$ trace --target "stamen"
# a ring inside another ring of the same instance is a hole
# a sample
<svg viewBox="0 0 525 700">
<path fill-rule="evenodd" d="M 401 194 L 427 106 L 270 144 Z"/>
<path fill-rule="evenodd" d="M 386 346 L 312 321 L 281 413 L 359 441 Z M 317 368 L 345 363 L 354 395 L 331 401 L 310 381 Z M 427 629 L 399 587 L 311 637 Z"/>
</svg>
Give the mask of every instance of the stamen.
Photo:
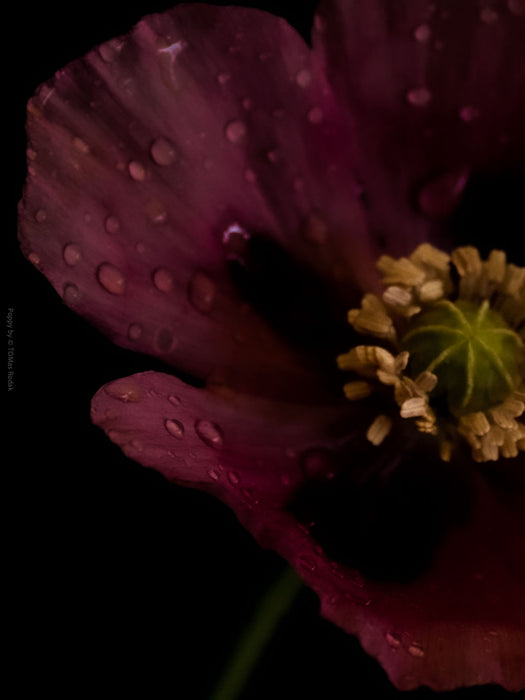
<svg viewBox="0 0 525 700">
<path fill-rule="evenodd" d="M 346 398 L 352 401 L 359 400 L 368 397 L 372 392 L 372 388 L 368 382 L 364 381 L 354 381 L 348 383 L 344 385 L 344 391 Z"/>
<path fill-rule="evenodd" d="M 380 445 L 389 433 L 392 427 L 392 421 L 387 415 L 378 415 L 368 429 L 366 436 L 371 443 L 376 446 Z"/>
</svg>

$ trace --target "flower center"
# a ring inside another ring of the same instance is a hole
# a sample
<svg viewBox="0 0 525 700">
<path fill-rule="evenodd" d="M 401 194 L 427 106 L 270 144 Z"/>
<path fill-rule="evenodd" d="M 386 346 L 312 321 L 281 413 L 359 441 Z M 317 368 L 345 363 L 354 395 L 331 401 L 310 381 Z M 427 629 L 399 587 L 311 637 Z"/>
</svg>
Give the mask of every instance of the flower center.
<svg viewBox="0 0 525 700">
<path fill-rule="evenodd" d="M 401 347 L 410 353 L 408 369 L 413 378 L 426 371 L 434 374 L 437 378 L 437 384 L 432 394 L 433 401 L 440 398 L 446 401 L 449 411 L 456 416 L 489 409 L 503 401 L 511 394 L 517 384 L 520 357 L 523 345 L 517 333 L 511 329 L 502 316 L 490 308 L 486 300 L 480 305 L 461 300 L 454 303 L 448 300 L 442 300 L 414 317 L 407 333 L 401 340 Z"/>
<path fill-rule="evenodd" d="M 525 411 L 525 269 L 508 263 L 503 251 L 493 251 L 484 262 L 474 247 L 457 248 L 450 255 L 424 243 L 408 258 L 381 257 L 376 264 L 383 275 L 384 291 L 381 298 L 370 293 L 363 297 L 360 308 L 349 310 L 348 319 L 355 331 L 379 339 L 372 345 L 359 345 L 337 358 L 340 369 L 354 372 L 358 376 L 343 386 L 348 400 L 364 399 L 374 393 L 385 393 L 385 386 L 390 389 L 390 400 L 384 401 L 385 411 L 378 415 L 368 430 L 367 439 L 377 446 L 389 435 L 395 413 L 406 419 L 415 419 L 415 428 L 438 437 L 441 458 L 448 461 L 462 440 L 470 445 L 473 458 L 479 462 L 517 456 L 520 450 L 525 450 L 525 424 L 519 419 Z"/>
</svg>

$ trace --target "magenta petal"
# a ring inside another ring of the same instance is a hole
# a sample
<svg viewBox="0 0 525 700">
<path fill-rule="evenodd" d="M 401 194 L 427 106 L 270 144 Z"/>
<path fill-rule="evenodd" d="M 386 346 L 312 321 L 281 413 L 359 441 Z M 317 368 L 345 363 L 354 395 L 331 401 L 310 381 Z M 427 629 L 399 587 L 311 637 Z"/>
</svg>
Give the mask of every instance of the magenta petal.
<svg viewBox="0 0 525 700">
<path fill-rule="evenodd" d="M 227 274 L 223 239 L 234 228 L 272 236 L 300 262 L 316 271 L 346 295 L 374 281 L 372 246 L 365 232 L 345 145 L 349 138 L 332 94 L 303 39 L 282 20 L 261 11 L 188 4 L 142 20 L 129 35 L 107 42 L 64 69 L 40 89 L 29 105 L 29 174 L 20 216 L 20 234 L 24 253 L 47 276 L 67 304 L 94 323 L 119 345 L 151 354 L 202 378 L 219 368 L 236 386 L 274 393 L 285 388 L 307 395 L 312 379 L 301 355 L 291 352 L 263 321 L 250 312 Z"/>
<path fill-rule="evenodd" d="M 264 503 L 265 507 L 284 505 L 308 468 L 308 455 L 321 454 L 332 446 L 334 441 L 347 433 L 353 407 L 343 403 L 341 407 L 327 405 L 305 406 L 270 401 L 236 393 L 194 388 L 171 376 L 155 372 L 146 372 L 111 382 L 97 392 L 92 403 L 92 418 L 127 455 L 145 466 L 155 468 L 170 480 L 212 491 L 227 502 L 236 502 L 239 492 Z"/>
<path fill-rule="evenodd" d="M 347 432 L 352 417 L 348 408 L 321 407 L 313 408 L 280 404 L 240 395 L 219 395 L 193 388 L 168 375 L 150 372 L 113 381 L 98 391 L 92 402 L 92 418 L 125 453 L 145 466 L 156 468 L 172 481 L 210 491 L 227 503 L 263 546 L 273 548 L 286 558 L 320 596 L 324 615 L 350 633 L 357 635 L 366 651 L 378 659 L 398 688 L 409 689 L 424 684 L 441 691 L 465 685 L 496 683 L 515 691 L 525 684 L 525 617 L 521 602 L 525 573 L 523 514 L 518 498 L 499 497 L 480 476 L 475 477 L 476 502 L 469 524 L 452 531 L 441 546 L 429 571 L 407 584 L 375 583 L 329 560 L 307 530 L 294 519 L 286 506 L 298 485 L 308 477 L 327 476 L 328 453 Z M 523 467 L 520 459 L 507 474 L 519 484 Z"/>
<path fill-rule="evenodd" d="M 346 106 L 357 133 L 355 157 L 367 192 L 373 228 L 387 237 L 390 253 L 407 252 L 432 229 L 432 219 L 450 213 L 458 199 L 455 177 L 463 171 L 472 172 L 524 166 L 525 149 L 525 18 L 518 2 L 483 3 L 472 0 L 454 3 L 445 1 L 407 0 L 391 3 L 379 0 L 363 3 L 358 0 L 322 0 L 315 24 L 314 43 L 337 95 Z M 442 202 L 429 205 L 425 192 L 421 203 L 420 190 L 436 178 Z M 449 205 L 444 205 L 446 183 L 450 186 Z"/>
</svg>

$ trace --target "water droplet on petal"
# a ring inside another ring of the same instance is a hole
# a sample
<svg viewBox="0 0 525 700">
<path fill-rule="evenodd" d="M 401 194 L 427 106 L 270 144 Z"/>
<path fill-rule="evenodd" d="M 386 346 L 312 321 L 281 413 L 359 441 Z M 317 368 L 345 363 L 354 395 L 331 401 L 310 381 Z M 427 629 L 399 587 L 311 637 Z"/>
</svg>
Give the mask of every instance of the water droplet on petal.
<svg viewBox="0 0 525 700">
<path fill-rule="evenodd" d="M 259 504 L 259 499 L 253 489 L 249 488 L 242 488 L 241 491 L 241 495 L 245 501 L 250 507 Z"/>
<path fill-rule="evenodd" d="M 228 480 L 229 480 L 232 485 L 237 486 L 240 482 L 240 477 L 238 473 L 234 471 L 229 471 L 227 475 Z"/>
<path fill-rule="evenodd" d="M 68 283 L 64 285 L 63 294 L 63 301 L 67 304 L 73 304 L 78 301 L 80 297 L 80 293 L 78 287 L 74 284 Z"/>
<path fill-rule="evenodd" d="M 398 635 L 395 634 L 391 632 L 387 632 L 385 636 L 388 643 L 393 649 L 398 649 L 401 645 L 401 641 Z"/>
<path fill-rule="evenodd" d="M 134 323 L 129 326 L 128 331 L 128 338 L 133 341 L 135 341 L 139 339 L 142 335 L 142 327 L 139 323 Z"/>
<path fill-rule="evenodd" d="M 174 287 L 174 280 L 172 272 L 166 268 L 160 267 L 154 271 L 152 276 L 153 282 L 156 288 L 160 291 L 167 293 L 172 291 Z"/>
<path fill-rule="evenodd" d="M 35 220 L 39 223 L 43 223 L 47 218 L 47 214 L 45 210 L 41 209 L 40 209 L 36 211 L 35 216 Z"/>
<path fill-rule="evenodd" d="M 128 171 L 133 180 L 140 182 L 144 181 L 146 178 L 146 172 L 144 166 L 140 162 L 136 161 L 130 161 L 128 165 Z"/>
<path fill-rule="evenodd" d="M 166 139 L 161 136 L 153 141 L 150 148 L 150 153 L 151 157 L 155 163 L 161 166 L 166 166 L 170 165 L 174 162 L 176 155 L 173 145 Z"/>
<path fill-rule="evenodd" d="M 304 88 L 309 86 L 312 81 L 312 75 L 308 69 L 305 68 L 298 71 L 295 78 L 297 85 Z"/>
<path fill-rule="evenodd" d="M 113 39 L 101 45 L 98 49 L 99 54 L 103 61 L 107 63 L 112 63 L 118 56 L 124 44 L 122 40 L 117 39 Z"/>
<path fill-rule="evenodd" d="M 270 162 L 274 165 L 275 165 L 280 162 L 281 158 L 281 153 L 277 148 L 273 148 L 268 151 L 266 151 L 266 156 Z"/>
<path fill-rule="evenodd" d="M 432 32 L 430 26 L 426 24 L 419 25 L 414 31 L 414 36 L 416 40 L 420 43 L 424 43 L 428 41 L 430 37 Z"/>
<path fill-rule="evenodd" d="M 316 569 L 316 562 L 311 558 L 302 554 L 298 559 L 299 566 L 305 570 L 313 573 Z"/>
<path fill-rule="evenodd" d="M 469 123 L 479 117 L 479 111 L 476 107 L 469 105 L 462 107 L 459 111 L 459 115 L 462 121 Z"/>
<path fill-rule="evenodd" d="M 181 405 L 181 399 L 177 396 L 173 395 L 169 395 L 168 398 L 168 400 L 172 405 L 177 407 Z"/>
<path fill-rule="evenodd" d="M 174 344 L 174 338 L 173 334 L 168 328 L 163 328 L 158 331 L 156 338 L 156 342 L 158 349 L 162 352 L 169 352 L 173 348 Z"/>
<path fill-rule="evenodd" d="M 80 260 L 82 256 L 80 247 L 74 243 L 67 243 L 63 250 L 63 256 L 65 263 L 69 266 L 75 266 Z"/>
<path fill-rule="evenodd" d="M 325 33 L 325 32 L 327 28 L 327 23 L 326 19 L 322 16 L 318 14 L 317 13 L 314 17 L 314 22 L 313 22 L 315 30 L 319 33 L 321 34 Z"/>
<path fill-rule="evenodd" d="M 228 123 L 225 128 L 225 134 L 227 139 L 232 143 L 238 144 L 243 140 L 246 134 L 246 125 L 242 121 L 238 120 L 233 120 Z"/>
<path fill-rule="evenodd" d="M 40 264 L 41 260 L 39 255 L 35 252 L 31 252 L 27 255 L 28 259 L 34 266 L 38 266 Z"/>
<path fill-rule="evenodd" d="M 230 74 L 226 73 L 220 73 L 217 77 L 218 82 L 222 85 L 224 85 L 229 82 L 230 78 L 231 78 Z"/>
<path fill-rule="evenodd" d="M 112 382 L 104 387 L 105 392 L 111 397 L 127 403 L 136 403 L 140 401 L 142 397 L 142 387 L 133 380 L 129 378 L 124 378 Z"/>
<path fill-rule="evenodd" d="M 184 436 L 184 428 L 183 424 L 179 421 L 174 419 L 166 419 L 164 423 L 166 429 L 169 434 L 178 439 L 182 439 Z"/>
<path fill-rule="evenodd" d="M 308 121 L 312 124 L 317 125 L 323 121 L 324 117 L 324 113 L 321 107 L 314 107 L 308 111 L 307 116 Z"/>
<path fill-rule="evenodd" d="M 190 302 L 194 308 L 203 313 L 209 313 L 212 309 L 214 305 L 216 293 L 216 288 L 214 283 L 204 272 L 197 272 L 190 281 L 188 289 L 188 295 Z"/>
<path fill-rule="evenodd" d="M 483 23 L 490 25 L 495 23 L 499 20 L 499 15 L 496 11 L 489 7 L 486 7 L 481 10 L 480 14 L 480 18 Z"/>
<path fill-rule="evenodd" d="M 511 13 L 517 16 L 525 16 L 525 0 L 507 0 L 507 7 Z"/>
<path fill-rule="evenodd" d="M 110 263 L 102 263 L 97 270 L 97 278 L 102 287 L 108 292 L 115 295 L 121 295 L 125 292 L 126 282 L 124 275 L 118 268 Z"/>
<path fill-rule="evenodd" d="M 446 173 L 437 177 L 424 185 L 420 191 L 418 200 L 421 211 L 428 216 L 432 218 L 442 218 L 451 214 L 458 204 L 468 180 L 468 172 L 464 169 L 456 172 Z"/>
<path fill-rule="evenodd" d="M 89 154 L 90 150 L 89 146 L 85 141 L 78 137 L 74 137 L 73 140 L 73 145 L 76 150 L 84 154 Z"/>
<path fill-rule="evenodd" d="M 249 183 L 255 183 L 257 179 L 257 175 L 256 174 L 252 169 L 248 168 L 244 171 L 244 176 L 245 180 Z"/>
<path fill-rule="evenodd" d="M 421 645 L 415 642 L 413 642 L 407 649 L 408 653 L 412 656 L 416 658 L 421 658 L 425 656 L 425 654 L 424 650 Z"/>
<path fill-rule="evenodd" d="M 217 424 L 207 420 L 198 420 L 195 425 L 195 431 L 199 438 L 207 445 L 217 449 L 221 447 L 223 443 L 223 435 L 222 431 Z"/>
<path fill-rule="evenodd" d="M 208 476 L 209 474 L 210 478 L 217 482 L 220 478 L 220 474 L 218 470 L 216 469 L 212 469 L 208 471 Z"/>
<path fill-rule="evenodd" d="M 109 234 L 116 233 L 120 228 L 120 223 L 117 217 L 109 214 L 105 220 L 105 229 Z"/>
<path fill-rule="evenodd" d="M 418 107 L 424 107 L 428 105 L 431 100 L 431 94 L 427 87 L 418 87 L 412 89 L 407 92 L 406 97 L 408 102 L 412 105 Z"/>
</svg>

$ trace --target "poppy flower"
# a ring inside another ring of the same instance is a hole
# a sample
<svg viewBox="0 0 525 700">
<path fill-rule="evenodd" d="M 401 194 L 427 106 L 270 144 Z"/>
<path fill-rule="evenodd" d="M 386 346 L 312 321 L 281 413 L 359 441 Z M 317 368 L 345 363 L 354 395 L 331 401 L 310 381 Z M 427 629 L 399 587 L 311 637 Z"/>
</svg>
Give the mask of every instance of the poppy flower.
<svg viewBox="0 0 525 700">
<path fill-rule="evenodd" d="M 311 47 L 283 20 L 260 10 L 187 4 L 142 20 L 128 35 L 105 42 L 43 84 L 28 105 L 28 177 L 20 211 L 20 238 L 24 254 L 50 281 L 65 303 L 118 345 L 162 360 L 174 373 L 151 371 L 111 380 L 92 399 L 92 419 L 126 455 L 175 482 L 212 493 L 228 505 L 261 545 L 282 554 L 320 598 L 322 615 L 358 638 L 401 690 L 426 685 L 439 691 L 493 682 L 515 691 L 525 685 L 524 537 L 523 328 L 524 316 L 523 217 L 519 203 L 525 167 L 525 13 L 522 1 L 448 3 L 324 0 L 314 16 Z"/>
</svg>

